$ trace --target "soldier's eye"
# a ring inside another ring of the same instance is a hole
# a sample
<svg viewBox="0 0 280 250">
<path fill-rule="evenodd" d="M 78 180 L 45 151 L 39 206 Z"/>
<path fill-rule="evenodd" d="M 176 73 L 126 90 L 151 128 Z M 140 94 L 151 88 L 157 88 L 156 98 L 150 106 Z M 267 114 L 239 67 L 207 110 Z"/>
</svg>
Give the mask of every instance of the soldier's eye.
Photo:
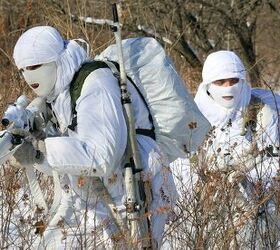
<svg viewBox="0 0 280 250">
<path fill-rule="evenodd" d="M 29 71 L 35 70 L 41 67 L 43 65 L 41 64 L 37 65 L 28 66 L 27 65 L 26 70 L 31 70 Z"/>
</svg>

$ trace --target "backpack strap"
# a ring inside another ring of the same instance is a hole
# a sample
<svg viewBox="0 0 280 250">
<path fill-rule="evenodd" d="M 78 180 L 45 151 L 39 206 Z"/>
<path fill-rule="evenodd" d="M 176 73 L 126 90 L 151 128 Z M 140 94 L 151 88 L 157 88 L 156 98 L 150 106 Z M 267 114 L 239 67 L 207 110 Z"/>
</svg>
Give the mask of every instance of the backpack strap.
<svg viewBox="0 0 280 250">
<path fill-rule="evenodd" d="M 260 98 L 253 95 L 251 95 L 250 103 L 249 104 L 246 108 L 244 112 L 243 121 L 243 126 L 241 134 L 243 137 L 249 130 L 252 131 L 254 135 L 256 132 L 257 120 L 257 116 L 260 111 L 264 106 L 264 104 Z"/>
<path fill-rule="evenodd" d="M 109 68 L 112 72 L 115 77 L 119 80 L 119 66 L 117 62 L 109 61 L 108 62 L 102 61 L 91 61 L 83 64 L 79 71 L 75 73 L 75 74 L 70 84 L 70 92 L 72 109 L 73 117 L 71 125 L 68 126 L 69 129 L 74 130 L 77 125 L 76 106 L 76 102 L 80 95 L 84 82 L 88 75 L 94 71 L 95 70 L 102 68 Z M 155 140 L 156 139 L 154 130 L 154 125 L 152 117 L 147 103 L 144 97 L 140 91 L 130 77 L 127 77 L 128 79 L 133 85 L 142 99 L 147 108 L 149 112 L 149 119 L 152 125 L 152 129 L 142 129 L 140 128 L 136 129 L 136 134 L 140 134 L 143 135 L 148 136 Z M 117 70 L 113 70 L 111 64 L 113 64 Z"/>
<path fill-rule="evenodd" d="M 72 110 L 73 117 L 72 122 L 68 127 L 69 129 L 74 130 L 77 125 L 76 105 L 77 100 L 80 96 L 84 82 L 88 75 L 92 72 L 97 69 L 104 68 L 109 68 L 107 64 L 102 61 L 91 61 L 83 64 L 79 70 L 75 74 L 70 84 L 70 91 Z"/>
<path fill-rule="evenodd" d="M 76 109 L 75 111 L 76 103 L 77 99 L 80 97 L 81 91 L 85 80 L 89 74 L 97 69 L 104 68 L 109 68 L 107 64 L 102 61 L 90 61 L 92 62 L 87 62 L 83 64 L 78 72 L 76 72 L 70 84 L 70 90 L 71 102 L 73 114 L 76 114 Z"/>
<path fill-rule="evenodd" d="M 131 78 L 127 74 L 127 79 L 132 83 L 133 87 L 134 87 L 141 98 L 147 109 L 149 113 L 148 119 L 152 125 L 152 128 L 150 129 L 142 129 L 140 128 L 136 129 L 136 134 L 139 134 L 151 137 L 152 139 L 156 140 L 154 123 L 153 120 L 149 107 L 145 98 L 137 86 Z M 119 74 L 120 68 L 118 62 L 112 61 L 105 61 L 108 65 L 112 71 L 115 77 L 120 81 L 120 72 Z"/>
</svg>

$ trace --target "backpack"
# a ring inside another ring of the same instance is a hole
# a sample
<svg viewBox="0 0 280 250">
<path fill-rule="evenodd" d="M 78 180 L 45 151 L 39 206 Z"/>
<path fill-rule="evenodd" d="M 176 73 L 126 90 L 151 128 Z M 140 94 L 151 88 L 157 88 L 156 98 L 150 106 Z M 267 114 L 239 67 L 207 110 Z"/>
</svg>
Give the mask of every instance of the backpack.
<svg viewBox="0 0 280 250">
<path fill-rule="evenodd" d="M 147 37 L 135 38 L 127 39 L 122 41 L 125 70 L 128 78 L 134 85 L 146 104 L 150 113 L 153 122 L 155 137 L 157 142 L 160 147 L 166 154 L 171 162 L 180 157 L 186 157 L 186 152 L 195 151 L 202 143 L 211 125 L 199 110 L 192 97 L 186 89 L 182 80 L 176 71 L 172 62 L 162 47 L 155 39 Z M 99 66 L 89 66 L 93 69 L 100 67 L 109 67 L 113 70 L 109 62 L 106 66 L 106 61 L 118 62 L 118 55 L 116 45 L 111 45 L 95 58 L 96 62 Z M 78 77 L 74 77 L 70 89 L 72 100 L 76 100 L 81 87 L 74 87 Z M 73 95 L 75 89 L 80 89 Z"/>
</svg>

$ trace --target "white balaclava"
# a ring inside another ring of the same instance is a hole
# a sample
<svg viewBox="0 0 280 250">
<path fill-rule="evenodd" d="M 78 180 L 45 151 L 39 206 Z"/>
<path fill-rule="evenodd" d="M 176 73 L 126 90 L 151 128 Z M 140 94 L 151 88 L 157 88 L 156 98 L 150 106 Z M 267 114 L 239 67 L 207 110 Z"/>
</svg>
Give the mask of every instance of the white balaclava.
<svg viewBox="0 0 280 250">
<path fill-rule="evenodd" d="M 206 87 L 212 98 L 220 105 L 228 109 L 235 108 L 242 97 L 241 93 L 244 86 L 246 77 L 246 73 L 245 68 L 239 57 L 233 52 L 229 51 L 219 51 L 209 55 L 205 61 L 202 72 L 203 83 L 208 87 Z M 212 83 L 217 80 L 228 79 L 230 78 L 235 78 L 239 79 L 238 83 L 237 83 L 232 86 L 225 87 L 223 86 L 218 86 Z M 229 100 L 223 98 L 223 96 L 233 96 L 233 98 Z"/>
<path fill-rule="evenodd" d="M 86 59 L 87 55 L 84 49 L 77 43 L 73 40 L 64 40 L 55 28 L 48 26 L 38 26 L 28 30 L 20 36 L 15 46 L 13 55 L 16 65 L 22 72 L 25 79 L 28 84 L 34 91 L 37 95 L 46 97 L 49 102 L 53 101 L 56 97 L 66 89 L 67 89 L 75 73 Z M 34 66 L 39 65 L 42 65 L 29 71 L 26 67 Z"/>
<path fill-rule="evenodd" d="M 213 84 L 208 85 L 208 91 L 213 99 L 220 105 L 228 109 L 230 109 L 236 107 L 241 97 L 241 93 L 244 82 L 243 80 L 239 80 L 238 83 L 235 84 L 231 86 L 226 87 L 220 86 L 218 86 L 212 83 Z M 231 96 L 234 98 L 227 100 L 229 99 L 222 98 L 225 96 Z"/>
<path fill-rule="evenodd" d="M 212 52 L 206 59 L 203 67 L 202 74 L 203 82 L 200 84 L 195 97 L 195 101 L 203 115 L 208 119 L 213 126 L 224 126 L 230 120 L 238 120 L 242 117 L 242 113 L 249 103 L 251 96 L 251 89 L 246 80 L 246 72 L 243 64 L 238 56 L 233 51 L 225 51 Z M 239 82 L 230 87 L 217 86 L 213 84 L 214 81 L 224 79 L 228 79 L 231 78 L 238 78 Z M 221 96 L 233 96 L 234 98 L 230 100 L 226 100 Z"/>
</svg>

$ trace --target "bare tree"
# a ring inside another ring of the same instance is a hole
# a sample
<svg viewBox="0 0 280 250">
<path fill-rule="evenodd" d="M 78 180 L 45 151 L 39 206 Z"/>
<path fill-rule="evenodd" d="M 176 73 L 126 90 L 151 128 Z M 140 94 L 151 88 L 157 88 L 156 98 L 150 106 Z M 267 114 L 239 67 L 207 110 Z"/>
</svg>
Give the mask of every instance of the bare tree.
<svg viewBox="0 0 280 250">
<path fill-rule="evenodd" d="M 136 33 L 140 32 L 151 35 L 153 34 L 164 43 L 166 43 L 163 38 L 168 38 L 171 44 L 167 46 L 171 49 L 171 53 L 173 49 L 181 54 L 192 68 L 201 70 L 205 57 L 212 51 L 223 49 L 228 49 L 237 51 L 240 55 L 248 69 L 250 79 L 253 86 L 261 86 L 261 77 L 260 72 L 264 66 L 257 59 L 263 55 L 258 55 L 256 51 L 256 45 L 258 41 L 256 34 L 259 15 L 267 5 L 271 10 L 279 15 L 279 4 L 277 1 L 255 0 L 228 0 L 224 1 L 212 0 L 194 0 L 184 1 L 180 0 L 170 1 L 166 0 L 162 1 L 140 0 L 133 4 L 131 1 L 124 1 L 126 10 L 130 13 L 138 13 L 138 15 L 132 15 L 126 14 L 125 27 L 128 30 Z"/>
</svg>

